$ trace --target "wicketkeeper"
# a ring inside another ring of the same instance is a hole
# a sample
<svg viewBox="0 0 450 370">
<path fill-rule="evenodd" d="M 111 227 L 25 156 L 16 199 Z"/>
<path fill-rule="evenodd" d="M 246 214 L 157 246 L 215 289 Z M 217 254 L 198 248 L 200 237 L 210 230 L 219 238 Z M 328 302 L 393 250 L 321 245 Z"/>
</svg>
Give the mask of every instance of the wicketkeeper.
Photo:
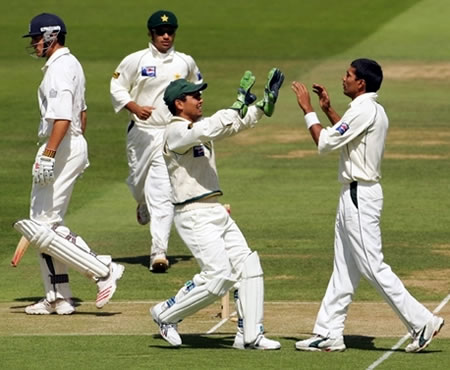
<svg viewBox="0 0 450 370">
<path fill-rule="evenodd" d="M 251 106 L 257 98 L 250 91 L 255 81 L 254 75 L 249 71 L 245 72 L 240 84 L 237 101 L 228 109 L 220 110 L 210 117 L 202 119 L 202 91 L 208 87 L 206 83 L 194 84 L 182 79 L 173 81 L 165 91 L 164 100 L 174 116 L 165 132 L 163 156 L 166 162 L 173 191 L 173 202 L 175 206 L 175 226 L 180 236 L 199 263 L 201 271 L 183 286 L 175 296 L 152 307 L 150 311 L 154 321 L 159 325 L 161 336 L 173 346 L 180 346 L 182 342 L 177 330 L 177 324 L 185 318 L 212 303 L 238 283 L 240 287 L 235 295 L 239 324 L 233 347 L 240 349 L 263 349 L 274 350 L 280 348 L 280 343 L 264 337 L 263 320 L 264 288 L 263 273 L 258 254 L 250 250 L 242 233 L 227 211 L 219 202 L 221 194 L 216 167 L 213 141 L 234 135 L 243 130 L 253 127 L 263 115 L 271 117 L 284 76 L 279 69 L 273 68 L 269 73 L 262 100 Z"/>
</svg>

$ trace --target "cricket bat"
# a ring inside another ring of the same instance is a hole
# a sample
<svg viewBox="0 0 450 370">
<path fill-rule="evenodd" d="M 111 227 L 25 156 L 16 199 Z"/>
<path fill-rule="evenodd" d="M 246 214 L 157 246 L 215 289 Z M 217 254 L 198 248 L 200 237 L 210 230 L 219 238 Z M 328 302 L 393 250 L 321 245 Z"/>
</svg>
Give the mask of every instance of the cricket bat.
<svg viewBox="0 0 450 370">
<path fill-rule="evenodd" d="M 16 268 L 25 253 L 30 243 L 24 236 L 22 236 L 16 248 L 15 252 L 11 261 L 11 266 Z"/>
</svg>

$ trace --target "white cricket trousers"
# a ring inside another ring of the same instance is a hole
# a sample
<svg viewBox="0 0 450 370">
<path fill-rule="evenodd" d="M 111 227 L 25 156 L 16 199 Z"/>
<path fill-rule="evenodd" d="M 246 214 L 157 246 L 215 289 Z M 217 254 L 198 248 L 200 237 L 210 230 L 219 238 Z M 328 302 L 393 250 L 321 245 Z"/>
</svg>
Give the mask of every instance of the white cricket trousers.
<svg viewBox="0 0 450 370">
<path fill-rule="evenodd" d="M 83 135 L 73 136 L 68 133 L 61 142 L 55 157 L 55 166 L 54 170 L 55 182 L 43 186 L 38 184 L 33 184 L 31 194 L 30 219 L 39 223 L 49 225 L 60 224 L 64 225 L 64 218 L 68 208 L 75 183 L 77 179 L 89 165 L 87 143 Z M 48 255 L 38 253 L 42 277 L 47 300 L 51 302 L 61 298 L 69 299 L 73 296 L 69 286 L 68 267 L 64 264 L 53 258 Z M 38 150 L 36 157 L 40 156 L 48 143 L 44 143 Z"/>
<path fill-rule="evenodd" d="M 410 333 L 417 333 L 431 319 L 432 313 L 411 295 L 397 276 L 383 260 L 380 220 L 383 203 L 383 195 L 381 185 L 377 183 L 370 183 L 358 182 L 357 186 L 343 185 L 341 190 L 335 226 L 334 265 L 333 271 L 317 317 L 313 333 L 334 338 L 342 336 L 348 308 L 361 278 L 366 278 L 376 289 L 399 317 Z"/>
<path fill-rule="evenodd" d="M 199 208 L 186 211 L 176 211 L 174 221 L 178 234 L 189 249 L 197 261 L 201 269 L 200 273 L 195 275 L 193 280 L 196 285 L 202 285 L 215 278 L 220 277 L 228 277 L 232 280 L 239 280 L 245 259 L 252 253 L 242 233 L 237 225 L 223 206 L 219 203 L 214 203 L 204 208 Z"/>
<path fill-rule="evenodd" d="M 162 155 L 162 146 L 165 127 L 143 127 L 130 123 L 127 135 L 127 151 L 129 171 L 129 175 L 127 179 L 127 183 L 131 192 L 137 203 L 141 204 L 146 203 L 150 214 L 150 233 L 152 240 L 151 253 L 167 252 L 171 228 L 174 216 L 174 207 L 170 200 L 171 194 L 171 187 L 168 173 L 166 165 Z"/>
</svg>

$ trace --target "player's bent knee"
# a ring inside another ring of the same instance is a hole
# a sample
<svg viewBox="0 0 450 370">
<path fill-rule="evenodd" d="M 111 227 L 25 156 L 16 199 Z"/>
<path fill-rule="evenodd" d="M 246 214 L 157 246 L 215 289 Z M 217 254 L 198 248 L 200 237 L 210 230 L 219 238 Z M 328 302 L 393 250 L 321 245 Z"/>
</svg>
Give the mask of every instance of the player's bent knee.
<svg viewBox="0 0 450 370">
<path fill-rule="evenodd" d="M 210 293 L 219 297 L 221 297 L 224 295 L 235 285 L 236 281 L 228 278 L 223 277 L 220 277 L 213 279 L 207 283 L 207 289 Z"/>
<path fill-rule="evenodd" d="M 245 260 L 243 265 L 242 274 L 242 278 L 245 279 L 253 278 L 263 276 L 263 272 L 259 257 L 257 252 L 255 251 L 250 254 Z"/>
</svg>

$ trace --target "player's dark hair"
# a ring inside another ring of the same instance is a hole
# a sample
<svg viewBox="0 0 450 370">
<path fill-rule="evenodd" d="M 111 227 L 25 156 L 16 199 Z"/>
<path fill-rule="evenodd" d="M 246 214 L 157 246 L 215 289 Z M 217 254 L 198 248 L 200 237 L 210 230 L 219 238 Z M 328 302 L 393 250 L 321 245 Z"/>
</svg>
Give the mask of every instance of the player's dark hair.
<svg viewBox="0 0 450 370">
<path fill-rule="evenodd" d="M 381 66 L 375 61 L 370 59 L 361 58 L 355 60 L 351 63 L 351 67 L 355 68 L 355 74 L 358 79 L 363 79 L 366 83 L 366 92 L 374 92 L 378 91 L 381 85 L 383 78 L 383 74 Z"/>
<path fill-rule="evenodd" d="M 175 116 L 177 112 L 176 113 L 175 100 L 187 101 L 186 100 L 186 94 L 182 94 L 181 96 L 176 98 L 168 107 L 169 110 L 171 114 Z"/>
</svg>

